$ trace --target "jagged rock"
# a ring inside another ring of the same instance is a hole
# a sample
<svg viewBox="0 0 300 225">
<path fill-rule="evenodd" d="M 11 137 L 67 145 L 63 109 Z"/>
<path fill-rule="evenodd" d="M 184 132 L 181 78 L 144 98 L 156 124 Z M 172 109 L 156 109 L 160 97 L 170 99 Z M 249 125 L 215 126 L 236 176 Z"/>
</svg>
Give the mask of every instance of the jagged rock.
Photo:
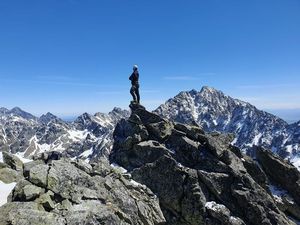
<svg viewBox="0 0 300 225">
<path fill-rule="evenodd" d="M 227 196 L 229 192 L 231 183 L 233 182 L 232 178 L 227 174 L 221 173 L 217 173 L 211 172 L 209 173 L 204 171 L 198 170 L 198 176 L 201 181 L 205 184 L 210 191 L 216 198 L 221 199 L 223 195 L 224 196 Z"/>
<path fill-rule="evenodd" d="M 265 189 L 267 189 L 267 177 L 265 173 L 255 161 L 251 158 L 249 156 L 243 155 L 242 161 L 244 165 L 247 170 L 247 171 L 255 181 L 259 184 Z"/>
<path fill-rule="evenodd" d="M 88 163 L 82 160 L 78 159 L 77 160 L 70 162 L 73 164 L 78 168 L 89 174 L 91 174 L 93 169 L 91 165 Z"/>
<path fill-rule="evenodd" d="M 28 201 L 36 199 L 39 196 L 46 191 L 44 189 L 34 185 L 28 181 L 26 180 L 22 180 L 18 182 L 14 189 L 12 197 L 12 201 Z"/>
<path fill-rule="evenodd" d="M 109 161 L 105 158 L 100 158 L 97 163 L 92 164 L 92 174 L 93 176 L 98 175 L 102 176 L 103 177 L 104 177 L 110 174 L 112 169 L 109 164 Z"/>
<path fill-rule="evenodd" d="M 23 170 L 23 163 L 18 157 L 7 152 L 2 152 L 4 164 L 5 162 L 10 168 L 14 170 L 21 171 Z"/>
<path fill-rule="evenodd" d="M 158 123 L 164 121 L 160 116 L 154 113 L 148 112 L 143 106 L 139 105 L 137 105 L 131 104 L 130 107 L 132 110 L 133 114 L 134 114 L 138 115 L 143 124 L 146 125 L 153 123 Z"/>
<path fill-rule="evenodd" d="M 10 168 L 4 167 L 6 168 L 1 168 L 0 171 L 0 180 L 4 182 L 5 183 L 9 183 L 16 182 L 22 179 L 22 177 L 21 173 L 17 171 Z"/>
<path fill-rule="evenodd" d="M 201 127 L 195 126 L 191 126 L 176 122 L 175 125 L 175 129 L 176 129 L 185 133 L 186 133 L 187 137 L 188 137 L 193 140 L 198 141 L 206 141 L 204 140 L 203 140 L 203 136 L 204 132 Z"/>
<path fill-rule="evenodd" d="M 40 197 L 34 201 L 36 202 L 43 207 L 46 211 L 50 211 L 54 209 L 55 207 L 55 205 L 51 198 L 52 197 L 54 196 L 52 192 L 51 194 L 51 191 L 48 191 L 47 193 L 40 195 Z"/>
<path fill-rule="evenodd" d="M 227 151 L 233 138 L 233 136 L 229 134 L 222 134 L 218 133 L 214 132 L 216 133 L 212 133 L 209 135 L 207 135 L 207 147 L 215 156 L 219 158 L 222 157 L 223 153 Z"/>
<path fill-rule="evenodd" d="M 259 110 L 254 106 L 248 103 L 231 97 L 218 90 L 211 87 L 203 87 L 200 91 L 193 90 L 181 92 L 158 107 L 154 112 L 167 119 L 181 123 L 188 124 L 194 121 L 202 125 L 203 129 L 207 132 L 217 131 L 221 132 L 234 133 L 236 137 L 234 140 L 234 144 L 250 155 L 253 155 L 253 145 L 261 145 L 267 148 L 272 148 L 283 157 L 293 158 L 299 160 L 299 151 L 300 147 L 299 140 L 300 134 L 299 129 L 300 121 L 293 124 L 289 124 L 285 121 L 267 112 Z"/>
<path fill-rule="evenodd" d="M 199 149 L 200 145 L 199 143 L 192 140 L 185 136 L 184 136 L 179 132 L 175 130 L 174 129 L 171 135 L 166 141 L 166 145 L 169 149 L 175 153 L 176 153 L 176 157 L 181 163 L 190 167 L 192 167 L 196 164 L 200 162 L 202 158 L 201 155 L 201 150 Z"/>
<path fill-rule="evenodd" d="M 162 122 L 155 123 L 151 123 L 146 126 L 149 133 L 149 138 L 153 140 L 155 140 L 162 141 L 166 139 L 171 135 L 173 127 L 172 123 L 164 121 L 160 121 Z"/>
<path fill-rule="evenodd" d="M 175 123 L 174 127 L 169 126 L 167 135 L 158 128 L 156 134 L 153 135 L 153 124 L 167 124 L 171 122 L 160 118 L 155 114 L 149 112 L 141 108 L 132 110 L 131 118 L 141 118 L 138 122 L 134 123 L 124 120 L 119 123 L 114 134 L 115 141 L 110 158 L 111 162 L 119 164 L 129 170 L 133 179 L 151 189 L 160 199 L 160 204 L 168 225 L 197 225 L 201 224 L 220 225 L 226 224 L 269 225 L 273 224 L 284 225 L 295 225 L 277 206 L 266 187 L 268 180 L 259 166 L 245 156 L 235 147 L 231 145 L 234 137 L 232 134 L 222 134 L 217 132 L 206 134 L 199 128 L 192 129 L 193 126 Z M 144 127 L 149 134 L 148 139 L 135 143 L 131 147 L 127 145 L 127 140 L 141 134 L 135 129 L 126 129 L 132 124 Z M 213 211 L 204 206 L 208 202 L 214 202 L 222 206 L 220 211 Z M 156 146 L 163 146 L 157 152 Z"/>
<path fill-rule="evenodd" d="M 49 165 L 37 164 L 39 165 L 37 165 L 33 167 L 29 170 L 29 181 L 33 183 L 38 186 L 45 188 L 47 188 L 48 181 L 47 180 L 48 173 L 49 169 Z"/>
<path fill-rule="evenodd" d="M 281 158 L 273 154 L 268 150 L 261 148 L 258 147 L 256 150 L 256 155 L 258 160 L 261 164 L 265 171 L 272 179 L 274 181 L 287 190 L 288 190 L 292 197 L 294 198 L 298 205 L 300 205 L 300 174 L 298 170 L 291 164 L 282 160 Z"/>
<path fill-rule="evenodd" d="M 41 150 L 49 149 L 61 151 L 62 149 L 63 154 L 71 158 L 77 158 L 93 160 L 103 156 L 108 157 L 111 149 L 113 137 L 112 133 L 117 122 L 122 118 L 127 118 L 129 115 L 129 111 L 118 108 L 114 108 L 109 114 L 99 113 L 92 115 L 85 113 L 77 118 L 74 122 L 67 122 L 60 119 L 50 113 L 37 118 L 25 112 L 20 109 L 16 110 L 0 110 L 0 125 L 3 129 L 0 129 L 0 151 L 6 151 L 12 153 L 21 153 L 25 158 L 34 157 L 39 154 Z M 87 150 L 86 154 L 81 154 Z"/>
<path fill-rule="evenodd" d="M 138 125 L 142 125 L 142 122 L 138 115 L 134 114 L 131 114 L 129 118 L 128 119 L 129 122 L 134 123 Z"/>
<path fill-rule="evenodd" d="M 33 160 L 35 161 L 31 161 L 24 164 L 23 169 L 23 173 L 24 177 L 28 178 L 29 176 L 29 172 L 31 169 L 32 168 L 37 165 L 43 165 L 46 163 L 42 160 Z"/>
<path fill-rule="evenodd" d="M 197 173 L 194 171 L 185 171 L 177 164 L 175 160 L 167 156 L 163 156 L 151 164 L 147 164 L 143 167 L 132 170 L 132 178 L 146 185 L 157 194 L 160 200 L 160 203 L 163 207 L 165 211 L 165 216 L 170 220 L 176 220 L 172 221 L 181 224 L 199 224 L 203 223 L 203 218 L 205 201 L 205 197 L 197 181 Z"/>
<path fill-rule="evenodd" d="M 129 169 L 138 167 L 142 166 L 146 163 L 150 163 L 155 161 L 157 159 L 163 155 L 169 155 L 171 152 L 166 148 L 159 143 L 155 141 L 145 141 L 137 144 L 132 147 L 132 149 L 127 150 L 126 153 L 118 162 L 120 165 L 125 167 Z"/>
<path fill-rule="evenodd" d="M 300 220 L 300 207 L 295 203 L 294 199 L 290 196 L 285 195 L 281 197 L 281 200 L 277 201 L 276 200 L 277 205 L 283 212 L 287 212 L 287 214 L 292 216 L 297 219 Z"/>
<path fill-rule="evenodd" d="M 164 223 L 165 219 L 160 208 L 158 199 L 150 189 L 135 182 L 125 177 L 110 166 L 107 160 L 89 166 L 79 161 L 72 162 L 67 159 L 61 158 L 57 160 L 46 158 L 44 164 L 37 163 L 27 167 L 28 175 L 25 179 L 18 182 L 12 193 L 11 202 L 0 207 L 0 224 L 16 224 L 21 225 L 26 224 L 60 224 L 69 225 L 86 224 L 117 225 L 121 224 L 160 225 Z M 31 216 L 25 217 L 26 212 Z"/>
<path fill-rule="evenodd" d="M 231 216 L 231 213 L 229 209 L 225 206 L 221 204 L 217 204 L 217 203 L 213 201 L 205 203 L 205 206 L 207 210 L 207 212 L 212 218 L 217 220 L 220 224 L 229 225 L 245 225 L 244 221 L 237 217 Z M 215 224 L 212 220 L 211 222 L 211 218 L 208 218 L 206 222 L 208 223 L 206 224 Z"/>
<path fill-rule="evenodd" d="M 0 207 L 0 224 L 3 225 L 42 225 L 40 224 L 47 225 L 65 225 L 65 219 L 61 216 L 60 215 L 39 210 L 39 206 L 37 203 L 33 202 L 10 202 Z"/>
<path fill-rule="evenodd" d="M 4 163 L 0 162 L 0 169 L 8 167 L 8 165 Z"/>
<path fill-rule="evenodd" d="M 62 158 L 63 157 L 63 153 L 55 151 L 51 151 L 47 152 L 44 152 L 33 157 L 34 160 L 42 160 L 46 163 L 52 160 L 58 160 Z"/>
</svg>

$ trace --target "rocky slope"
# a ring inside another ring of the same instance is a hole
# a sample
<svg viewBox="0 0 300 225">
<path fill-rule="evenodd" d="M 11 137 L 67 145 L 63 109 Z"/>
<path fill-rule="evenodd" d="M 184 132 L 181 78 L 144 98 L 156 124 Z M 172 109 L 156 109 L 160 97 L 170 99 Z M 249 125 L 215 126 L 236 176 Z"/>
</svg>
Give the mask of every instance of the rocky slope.
<svg viewBox="0 0 300 225">
<path fill-rule="evenodd" d="M 235 134 L 234 144 L 239 147 L 245 152 L 254 157 L 255 152 L 253 146 L 260 145 L 270 149 L 284 158 L 289 159 L 300 171 L 300 122 L 289 125 L 281 119 L 269 113 L 259 110 L 250 104 L 230 97 L 225 95 L 221 92 L 209 87 L 203 87 L 200 92 L 193 90 L 189 92 L 182 92 L 159 107 L 154 111 L 158 114 L 173 121 L 192 124 L 201 124 L 204 130 L 208 132 L 216 131 Z M 1 107 L 0 112 L 0 151 L 7 151 L 15 154 L 22 158 L 29 158 L 37 153 L 53 150 L 60 151 L 72 158 L 79 158 L 89 160 L 103 156 L 108 156 L 111 150 L 113 142 L 112 133 L 117 122 L 122 118 L 127 118 L 129 114 L 128 110 L 123 110 L 116 108 L 107 114 L 99 113 L 92 115 L 85 113 L 77 118 L 73 123 L 67 123 L 49 113 L 38 118 L 17 108 L 10 110 Z"/>
<path fill-rule="evenodd" d="M 128 176 L 122 175 L 119 169 L 111 167 L 106 160 L 100 160 L 96 163 L 92 164 L 88 164 L 81 160 L 72 161 L 67 158 L 62 158 L 61 154 L 57 152 L 48 152 L 35 157 L 35 161 L 24 164 L 14 156 L 4 152 L 4 163 L 1 164 L 0 175 L 0 180 L 7 182 L 4 175 L 15 173 L 19 175 L 11 180 L 18 182 L 8 198 L 8 203 L 0 207 L 0 225 L 77 225 L 81 224 L 108 225 L 156 225 L 163 224 L 165 220 L 159 205 L 158 198 L 148 188 L 137 183 L 132 180 Z"/>
<path fill-rule="evenodd" d="M 90 163 L 80 159 L 74 160 L 66 157 L 60 152 L 44 152 L 33 157 L 33 161 L 24 163 L 14 155 L 4 152 L 0 154 L 0 188 L 3 182 L 15 186 L 7 198 L 8 202 L 0 207 L 0 225 L 74 225 L 83 224 L 106 225 L 223 225 L 294 225 L 300 221 L 300 173 L 294 166 L 262 148 L 256 148 L 257 162 L 230 144 L 234 138 L 232 134 L 206 133 L 199 126 L 182 124 L 164 119 L 158 115 L 147 111 L 141 106 L 131 105 L 132 113 L 128 119 L 120 119 L 113 133 L 114 143 L 109 162 L 105 156 Z M 76 122 L 79 126 L 86 117 Z"/>
<path fill-rule="evenodd" d="M 231 134 L 211 133 L 205 133 L 200 127 L 193 125 L 186 125 L 164 119 L 156 114 L 146 111 L 143 107 L 131 105 L 132 113 L 128 120 L 123 119 L 118 123 L 114 132 L 114 146 L 110 158 L 111 162 L 117 163 L 128 170 L 134 180 L 147 186 L 158 196 L 163 214 L 169 225 L 223 224 L 272 225 L 296 224 L 292 221 L 300 218 L 299 207 L 300 175 L 297 169 L 292 165 L 275 156 L 271 152 L 261 148 L 257 148 L 257 156 L 258 162 L 245 155 L 237 148 L 230 144 L 234 138 Z"/>
<path fill-rule="evenodd" d="M 88 160 L 109 154 L 112 144 L 112 133 L 116 123 L 119 119 L 128 117 L 128 111 L 115 108 L 108 114 L 97 113 L 93 116 L 86 113 L 80 116 L 72 123 L 68 123 L 49 113 L 38 118 L 18 108 L 10 110 L 1 107 L 0 112 L 0 151 L 5 151 L 13 153 L 22 158 L 28 158 L 39 153 L 49 151 L 64 151 L 64 154 L 72 158 L 80 158 Z"/>
<path fill-rule="evenodd" d="M 234 133 L 236 137 L 233 141 L 233 143 L 251 155 L 254 154 L 253 145 L 260 145 L 270 149 L 285 158 L 294 159 L 294 161 L 300 160 L 300 122 L 290 125 L 283 120 L 269 113 L 259 110 L 254 106 L 248 103 L 232 98 L 213 88 L 208 87 L 204 87 L 198 92 L 195 90 L 180 93 L 175 97 L 170 99 L 155 110 L 156 113 L 174 121 L 185 123 L 197 122 L 202 126 L 204 130 L 209 132 L 214 131 Z"/>
</svg>

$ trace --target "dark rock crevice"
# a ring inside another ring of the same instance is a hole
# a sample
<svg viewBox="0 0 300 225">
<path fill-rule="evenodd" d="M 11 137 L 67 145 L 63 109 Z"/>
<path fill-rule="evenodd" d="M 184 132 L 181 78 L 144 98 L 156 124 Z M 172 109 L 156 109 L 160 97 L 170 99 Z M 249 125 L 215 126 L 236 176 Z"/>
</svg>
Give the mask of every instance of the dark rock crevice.
<svg viewBox="0 0 300 225">
<path fill-rule="evenodd" d="M 207 134 L 198 126 L 175 123 L 167 121 L 137 105 L 131 105 L 132 113 L 130 118 L 134 118 L 135 123 L 124 120 L 118 124 L 114 133 L 115 143 L 109 160 L 118 164 L 129 170 L 134 180 L 149 187 L 159 198 L 161 207 L 168 224 L 179 225 L 187 224 L 191 225 L 208 224 L 212 225 L 223 224 L 272 225 L 270 224 L 294 225 L 276 205 L 275 201 L 268 191 L 268 174 L 264 171 L 251 159 L 239 151 L 236 147 L 231 145 L 233 138 L 232 134 L 211 133 Z M 145 140 L 141 141 L 136 140 L 133 145 L 128 145 L 128 140 L 141 135 L 140 129 L 132 129 L 128 132 L 128 127 L 137 125 L 143 127 L 145 133 L 149 134 Z M 146 147 L 136 148 L 146 140 L 157 144 Z M 161 146 L 158 150 L 155 146 Z M 155 150 L 155 157 L 152 156 Z"/>
</svg>

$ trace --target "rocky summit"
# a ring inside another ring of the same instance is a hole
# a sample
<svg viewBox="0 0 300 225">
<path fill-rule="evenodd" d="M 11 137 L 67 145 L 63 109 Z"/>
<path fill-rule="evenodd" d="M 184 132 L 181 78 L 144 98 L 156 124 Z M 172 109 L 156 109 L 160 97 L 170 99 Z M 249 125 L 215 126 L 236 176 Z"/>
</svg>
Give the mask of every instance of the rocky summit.
<svg viewBox="0 0 300 225">
<path fill-rule="evenodd" d="M 195 121 L 201 125 L 205 131 L 210 132 L 214 131 L 232 133 L 236 135 L 233 143 L 249 155 L 253 155 L 255 151 L 253 146 L 263 146 L 272 149 L 272 151 L 293 162 L 295 166 L 298 166 L 300 161 L 300 141 L 299 136 L 300 130 L 299 123 L 290 124 L 276 116 L 264 111 L 258 109 L 249 103 L 230 97 L 222 92 L 211 87 L 204 86 L 200 91 L 193 90 L 189 91 L 183 91 L 163 104 L 158 107 L 154 112 L 166 118 L 177 122 L 188 123 Z"/>
<path fill-rule="evenodd" d="M 180 123 L 172 122 L 146 110 L 142 107 L 137 105 L 131 105 L 132 113 L 128 120 L 123 119 L 118 123 L 114 132 L 114 145 L 110 157 L 111 161 L 120 165 L 128 170 L 134 180 L 149 187 L 159 198 L 160 206 L 166 220 L 166 224 L 179 225 L 192 225 L 207 224 L 211 225 L 224 224 L 240 225 L 244 224 L 251 225 L 295 225 L 300 218 L 299 204 L 300 179 L 298 170 L 291 164 L 274 155 L 271 151 L 260 148 L 256 149 L 257 161 L 245 155 L 236 147 L 231 144 L 234 136 L 230 134 L 212 133 L 206 133 L 197 125 L 187 125 Z"/>
<path fill-rule="evenodd" d="M 147 111 L 142 105 L 130 104 L 131 114 L 128 119 L 121 119 L 117 124 L 113 134 L 114 143 L 109 159 L 102 157 L 90 163 L 80 159 L 72 160 L 64 154 L 56 151 L 42 153 L 34 157 L 33 161 L 24 163 L 12 154 L 3 152 L 0 167 L 0 179 L 2 183 L 16 183 L 5 204 L 0 207 L 0 225 L 77 225 L 82 224 L 105 225 L 297 225 L 300 220 L 300 175 L 298 170 L 291 164 L 275 155 L 270 151 L 260 147 L 256 148 L 256 158 L 252 159 L 230 143 L 235 137 L 231 134 L 222 134 L 217 132 L 207 133 L 197 124 L 188 125 L 167 120 L 154 113 Z"/>
</svg>

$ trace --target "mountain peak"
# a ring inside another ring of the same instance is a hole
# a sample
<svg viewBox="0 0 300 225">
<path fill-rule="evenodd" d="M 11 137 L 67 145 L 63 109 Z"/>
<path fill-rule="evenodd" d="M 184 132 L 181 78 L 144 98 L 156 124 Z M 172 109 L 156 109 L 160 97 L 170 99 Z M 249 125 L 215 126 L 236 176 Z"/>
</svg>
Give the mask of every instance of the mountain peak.
<svg viewBox="0 0 300 225">
<path fill-rule="evenodd" d="M 31 119 L 35 120 L 36 118 L 36 117 L 29 113 L 24 111 L 20 108 L 19 107 L 15 107 L 13 108 L 8 112 L 13 114 L 19 116 L 26 119 Z"/>
<path fill-rule="evenodd" d="M 173 98 L 169 99 L 166 103 L 159 106 L 155 111 L 159 115 L 177 122 L 188 123 L 193 120 L 202 125 L 205 130 L 210 132 L 214 131 L 234 133 L 236 137 L 233 144 L 237 146 L 251 154 L 253 145 L 261 145 L 268 148 L 272 148 L 279 154 L 283 156 L 292 156 L 290 149 L 296 151 L 299 146 L 296 131 L 299 127 L 298 124 L 289 126 L 286 122 L 273 115 L 263 111 L 259 110 L 253 105 L 231 97 L 216 89 L 208 86 L 203 86 L 199 93 L 194 90 L 187 92 L 181 92 Z M 291 143 L 289 147 L 285 147 L 287 143 Z"/>
<path fill-rule="evenodd" d="M 201 96 L 217 96 L 215 95 L 221 96 L 225 96 L 223 92 L 216 89 L 212 87 L 204 86 L 203 86 L 200 91 L 201 92 L 199 92 Z"/>
<path fill-rule="evenodd" d="M 47 123 L 51 121 L 52 120 L 57 119 L 57 117 L 51 113 L 50 112 L 46 112 L 48 113 L 42 115 L 39 119 L 39 121 L 43 123 Z"/>
<path fill-rule="evenodd" d="M 213 92 L 211 93 L 216 92 L 221 92 L 216 89 L 212 87 L 207 86 L 203 86 L 200 91 L 201 92 Z"/>
<path fill-rule="evenodd" d="M 1 107 L 0 109 L 0 113 L 7 113 L 9 110 L 7 108 Z"/>
</svg>

